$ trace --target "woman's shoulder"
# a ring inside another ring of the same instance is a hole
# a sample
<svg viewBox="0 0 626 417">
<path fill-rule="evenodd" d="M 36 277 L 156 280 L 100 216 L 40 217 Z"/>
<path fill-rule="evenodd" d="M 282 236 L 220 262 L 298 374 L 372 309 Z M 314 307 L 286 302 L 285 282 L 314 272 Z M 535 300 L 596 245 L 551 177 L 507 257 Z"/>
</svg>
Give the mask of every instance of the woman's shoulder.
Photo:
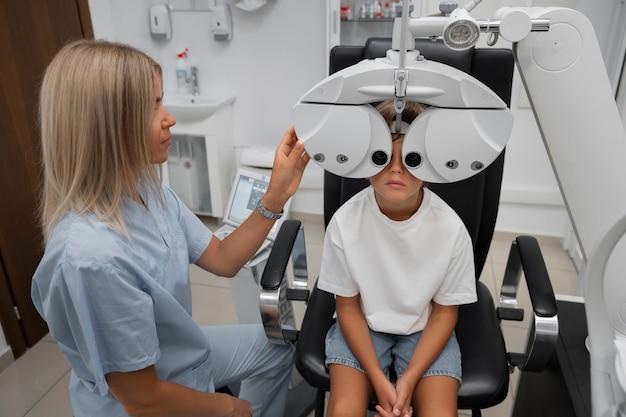
<svg viewBox="0 0 626 417">
<path fill-rule="evenodd" d="M 45 254 L 56 256 L 58 262 L 87 261 L 98 263 L 108 259 L 113 255 L 117 256 L 130 253 L 127 247 L 128 238 L 120 231 L 92 215 L 79 215 L 70 212 L 63 215 L 51 233 L 46 246 Z"/>
</svg>

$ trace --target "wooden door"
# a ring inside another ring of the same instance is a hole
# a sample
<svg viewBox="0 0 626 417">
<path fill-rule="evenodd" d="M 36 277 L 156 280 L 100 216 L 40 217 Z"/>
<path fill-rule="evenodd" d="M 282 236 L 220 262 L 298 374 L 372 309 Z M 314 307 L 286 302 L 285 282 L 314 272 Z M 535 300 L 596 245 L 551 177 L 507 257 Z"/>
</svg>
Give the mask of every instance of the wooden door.
<svg viewBox="0 0 626 417">
<path fill-rule="evenodd" d="M 39 198 L 40 174 L 40 151 L 37 124 L 37 102 L 42 73 L 56 52 L 68 41 L 83 38 L 94 38 L 87 0 L 0 0 L 0 106 L 0 322 L 13 353 L 16 358 L 47 333 L 47 327 L 34 308 L 30 296 L 31 279 L 43 253 L 43 244 L 36 214 Z"/>
</svg>

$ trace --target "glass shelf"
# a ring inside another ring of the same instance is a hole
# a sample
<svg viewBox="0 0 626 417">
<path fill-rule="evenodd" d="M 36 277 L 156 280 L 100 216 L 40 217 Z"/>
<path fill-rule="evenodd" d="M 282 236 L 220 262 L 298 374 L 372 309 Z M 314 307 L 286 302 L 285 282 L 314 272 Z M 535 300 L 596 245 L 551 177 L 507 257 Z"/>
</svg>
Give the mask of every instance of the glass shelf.
<svg viewBox="0 0 626 417">
<path fill-rule="evenodd" d="M 392 22 L 395 20 L 392 18 L 372 18 L 356 19 L 352 18 L 354 19 L 341 19 L 342 24 L 343 23 L 354 23 L 373 22 Z"/>
</svg>

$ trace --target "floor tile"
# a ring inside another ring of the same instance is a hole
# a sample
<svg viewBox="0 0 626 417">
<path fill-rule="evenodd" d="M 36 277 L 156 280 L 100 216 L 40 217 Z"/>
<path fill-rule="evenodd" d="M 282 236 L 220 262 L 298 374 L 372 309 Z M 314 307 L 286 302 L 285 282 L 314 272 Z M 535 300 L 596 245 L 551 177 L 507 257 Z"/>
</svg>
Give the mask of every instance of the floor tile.
<svg viewBox="0 0 626 417">
<path fill-rule="evenodd" d="M 45 396 L 41 398 L 38 402 L 24 417 L 71 417 L 73 414 L 71 403 L 68 396 L 68 388 L 70 377 L 70 370 L 59 380 Z"/>
<path fill-rule="evenodd" d="M 50 391 L 53 387 L 69 370 L 69 366 L 55 342 L 41 341 L 27 351 L 0 374 L 0 416 L 5 417 L 22 417 L 43 397 Z"/>
<path fill-rule="evenodd" d="M 224 277 L 220 277 L 206 271 L 199 267 L 195 265 L 190 265 L 190 279 L 193 284 L 226 288 L 226 289 L 230 288 L 229 283 L 229 279 Z"/>
<path fill-rule="evenodd" d="M 205 285 L 192 284 L 192 316 L 197 323 L 202 326 L 226 324 L 236 324 L 238 321 L 237 314 L 231 294 L 231 289 Z"/>
</svg>

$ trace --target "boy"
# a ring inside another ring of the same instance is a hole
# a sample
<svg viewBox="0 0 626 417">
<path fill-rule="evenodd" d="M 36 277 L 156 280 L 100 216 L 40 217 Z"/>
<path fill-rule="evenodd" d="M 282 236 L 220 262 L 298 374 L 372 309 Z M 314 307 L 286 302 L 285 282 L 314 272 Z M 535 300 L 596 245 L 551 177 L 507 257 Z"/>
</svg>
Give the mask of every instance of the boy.
<svg viewBox="0 0 626 417">
<path fill-rule="evenodd" d="M 409 102 L 405 105 L 401 132 L 392 134 L 393 145 L 390 163 L 370 179 L 371 186 L 360 192 L 338 209 L 327 228 L 318 287 L 336 295 L 337 320 L 326 336 L 326 359 L 331 381 L 328 417 L 364 416 L 373 393 L 380 404 L 376 407 L 380 417 L 411 416 L 414 408 L 418 416 L 456 416 L 458 387 L 461 380 L 461 357 L 454 331 L 457 319 L 458 305 L 476 301 L 475 276 L 471 239 L 461 219 L 443 200 L 426 188 L 426 184 L 411 174 L 402 162 L 402 146 L 407 127 L 425 108 L 421 104 Z M 396 112 L 392 101 L 387 101 L 376 107 L 394 132 Z M 389 379 L 389 368 L 393 364 L 397 379 L 394 385 Z"/>
</svg>

